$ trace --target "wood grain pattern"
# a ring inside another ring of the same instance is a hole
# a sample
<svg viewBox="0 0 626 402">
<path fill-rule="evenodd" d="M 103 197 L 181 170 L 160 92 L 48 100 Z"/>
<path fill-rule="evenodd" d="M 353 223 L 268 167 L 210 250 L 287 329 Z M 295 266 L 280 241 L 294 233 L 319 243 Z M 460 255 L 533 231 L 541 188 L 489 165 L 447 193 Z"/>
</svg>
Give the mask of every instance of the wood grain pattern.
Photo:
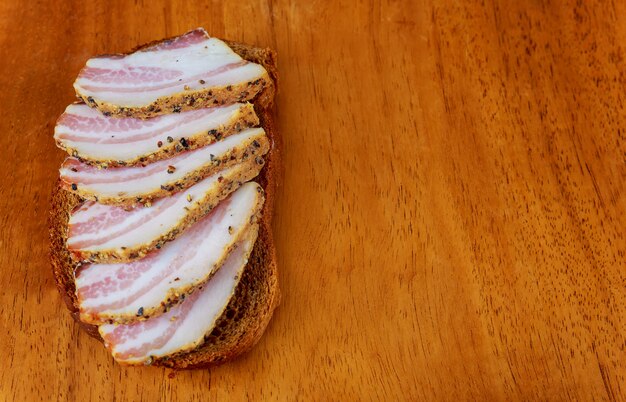
<svg viewBox="0 0 626 402">
<path fill-rule="evenodd" d="M 626 3 L 614 1 L 528 0 L 301 2 L 277 0 L 224 2 L 114 1 L 5 2 L 0 2 L 0 86 L 2 90 L 0 220 L 0 357 L 0 400 L 401 400 L 624 400 L 626 396 L 626 200 L 626 138 L 625 83 Z M 243 358 L 210 370 L 177 373 L 155 368 L 122 368 L 71 321 L 54 287 L 47 256 L 46 220 L 48 197 L 63 156 L 51 140 L 55 119 L 73 98 L 71 82 L 89 55 L 126 50 L 138 44 L 182 32 L 203 25 L 212 35 L 277 48 L 282 81 L 278 101 L 279 128 L 283 133 L 285 170 L 275 225 L 284 299 L 261 342 Z"/>
</svg>

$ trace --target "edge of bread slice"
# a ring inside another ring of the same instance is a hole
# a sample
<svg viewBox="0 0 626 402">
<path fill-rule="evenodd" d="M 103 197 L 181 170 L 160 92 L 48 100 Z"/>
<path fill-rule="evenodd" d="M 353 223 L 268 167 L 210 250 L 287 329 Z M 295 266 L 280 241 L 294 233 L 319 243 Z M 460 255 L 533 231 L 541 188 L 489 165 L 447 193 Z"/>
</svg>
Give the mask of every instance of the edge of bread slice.
<svg viewBox="0 0 626 402">
<path fill-rule="evenodd" d="M 164 366 L 176 369 L 187 369 L 207 367 L 221 363 L 236 357 L 249 350 L 259 341 L 280 301 L 277 264 L 272 229 L 272 222 L 275 194 L 281 168 L 280 150 L 281 146 L 281 139 L 274 124 L 273 113 L 273 104 L 278 78 L 275 52 L 271 49 L 261 48 L 229 41 L 224 41 L 244 59 L 260 64 L 267 70 L 274 85 L 267 86 L 253 101 L 255 110 L 270 141 L 270 150 L 266 157 L 266 163 L 259 176 L 255 179 L 264 189 L 266 198 L 259 224 L 259 235 L 239 284 L 223 315 L 219 318 L 210 334 L 206 335 L 203 343 L 194 350 L 152 360 L 152 365 Z M 50 254 L 56 285 L 73 317 L 88 334 L 102 341 L 96 326 L 80 322 L 73 275 L 76 264 L 71 258 L 65 244 L 70 212 L 82 201 L 80 197 L 65 190 L 57 183 L 53 189 L 49 221 L 50 239 Z"/>
</svg>

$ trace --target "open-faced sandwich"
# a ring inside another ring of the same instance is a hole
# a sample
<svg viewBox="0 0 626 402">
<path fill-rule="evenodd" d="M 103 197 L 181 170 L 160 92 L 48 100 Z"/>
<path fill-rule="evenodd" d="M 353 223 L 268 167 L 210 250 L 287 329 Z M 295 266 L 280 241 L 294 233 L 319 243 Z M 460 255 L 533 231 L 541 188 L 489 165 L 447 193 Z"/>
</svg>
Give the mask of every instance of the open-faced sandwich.
<svg viewBox="0 0 626 402">
<path fill-rule="evenodd" d="M 74 319 L 92 336 L 101 340 L 119 363 L 160 365 L 179 369 L 203 367 L 222 362 L 246 351 L 259 340 L 280 300 L 276 261 L 271 225 L 275 190 L 280 166 L 280 139 L 273 122 L 273 105 L 277 82 L 276 61 L 274 51 L 212 38 L 201 28 L 180 36 L 143 45 L 129 53 L 98 56 L 88 60 L 73 85 L 80 102 L 69 105 L 58 120 L 54 134 L 56 144 L 70 154 L 60 167 L 60 178 L 53 192 L 50 219 L 51 256 L 55 281 Z"/>
</svg>

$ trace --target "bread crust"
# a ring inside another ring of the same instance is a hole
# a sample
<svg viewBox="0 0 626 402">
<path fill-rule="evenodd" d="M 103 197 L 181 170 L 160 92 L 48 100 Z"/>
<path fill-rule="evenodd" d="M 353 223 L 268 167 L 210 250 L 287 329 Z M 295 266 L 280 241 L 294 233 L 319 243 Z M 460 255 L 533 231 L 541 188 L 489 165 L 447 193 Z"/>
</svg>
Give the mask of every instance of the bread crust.
<svg viewBox="0 0 626 402">
<path fill-rule="evenodd" d="M 191 351 L 153 360 L 152 365 L 163 366 L 178 370 L 209 367 L 232 359 L 251 349 L 260 339 L 280 301 L 280 294 L 278 272 L 272 227 L 275 194 L 279 181 L 281 169 L 281 138 L 274 125 L 273 106 L 274 97 L 278 82 L 276 55 L 273 50 L 229 41 L 225 41 L 233 50 L 246 60 L 261 64 L 269 74 L 271 85 L 267 85 L 253 100 L 255 111 L 270 141 L 270 150 L 266 156 L 266 163 L 259 176 L 255 179 L 264 189 L 266 198 L 259 223 L 259 234 L 247 266 L 233 297 L 227 306 L 226 311 L 218 320 L 215 327 L 200 346 Z M 82 201 L 80 197 L 64 189 L 57 183 L 52 191 L 51 210 L 49 220 L 51 261 L 56 284 L 72 316 L 89 335 L 102 341 L 96 326 L 81 322 L 75 293 L 74 274 L 77 264 L 72 259 L 65 246 L 70 211 Z"/>
</svg>

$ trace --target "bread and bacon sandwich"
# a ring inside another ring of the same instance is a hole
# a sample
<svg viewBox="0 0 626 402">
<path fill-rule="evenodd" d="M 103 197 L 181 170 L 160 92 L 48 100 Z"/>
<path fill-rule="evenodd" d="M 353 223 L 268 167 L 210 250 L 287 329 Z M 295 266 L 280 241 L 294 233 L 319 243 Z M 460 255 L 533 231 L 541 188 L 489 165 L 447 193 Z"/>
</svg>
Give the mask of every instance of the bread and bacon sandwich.
<svg viewBox="0 0 626 402">
<path fill-rule="evenodd" d="M 280 300 L 272 224 L 274 198 L 280 166 L 280 139 L 272 118 L 277 79 L 276 60 L 274 51 L 212 38 L 201 28 L 179 36 L 144 45 L 129 53 L 98 56 L 87 61 L 73 85 L 80 102 L 68 106 L 57 122 L 53 136 L 58 146 L 70 154 L 60 167 L 60 177 L 53 191 L 49 224 L 53 271 L 57 286 L 73 318 L 92 336 L 102 341 L 117 361 L 123 364 L 149 364 L 181 369 L 205 367 L 231 359 L 250 349 L 259 340 Z"/>
</svg>

